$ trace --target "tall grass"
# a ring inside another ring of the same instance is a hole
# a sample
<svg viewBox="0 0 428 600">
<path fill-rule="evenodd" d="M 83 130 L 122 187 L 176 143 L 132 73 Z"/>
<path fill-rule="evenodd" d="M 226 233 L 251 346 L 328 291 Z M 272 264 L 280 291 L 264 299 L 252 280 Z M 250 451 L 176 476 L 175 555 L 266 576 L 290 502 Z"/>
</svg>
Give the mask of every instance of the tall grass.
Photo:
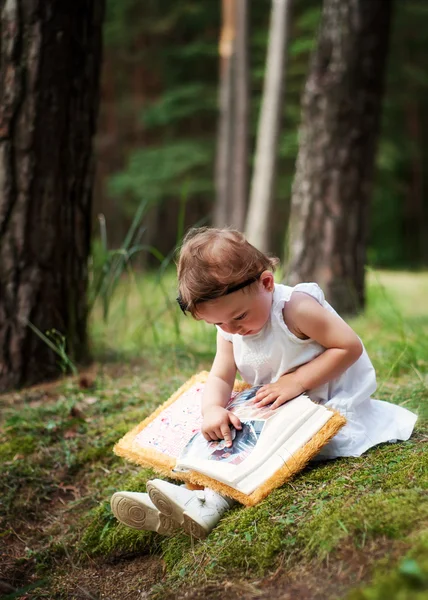
<svg viewBox="0 0 428 600">
<path fill-rule="evenodd" d="M 426 386 L 426 381 L 423 374 L 428 371 L 428 312 L 425 307 L 428 289 L 428 273 L 413 274 L 370 271 L 368 279 L 367 290 L 367 308 L 364 315 L 351 321 L 351 324 L 361 336 L 375 365 L 379 378 L 385 381 L 388 377 L 409 374 L 416 377 Z"/>
<path fill-rule="evenodd" d="M 93 345 L 96 353 L 108 352 L 117 355 L 133 355 L 140 351 L 142 342 L 146 348 L 148 341 L 158 347 L 165 343 L 171 343 L 171 339 L 165 340 L 163 334 L 164 328 L 159 329 L 159 323 L 166 317 L 168 324 L 168 331 L 172 332 L 175 343 L 179 341 L 181 336 L 179 316 L 169 290 L 165 285 L 164 277 L 174 256 L 175 248 L 165 256 L 154 246 L 141 243 L 145 230 L 143 223 L 149 206 L 148 202 L 142 200 L 121 246 L 116 249 L 110 249 L 108 243 L 107 226 L 103 215 L 99 215 L 100 237 L 94 242 L 91 256 L 88 298 L 88 306 L 91 317 Z M 159 261 L 159 267 L 150 274 L 134 272 L 134 258 L 140 253 L 147 253 Z M 183 234 L 186 198 L 184 193 L 180 203 L 179 218 L 177 228 L 177 247 L 181 241 Z M 110 343 L 110 334 L 114 332 L 114 344 Z"/>
<path fill-rule="evenodd" d="M 215 346 L 215 329 L 188 316 L 184 317 L 175 302 L 176 290 L 176 280 L 175 269 L 170 264 L 167 269 L 148 273 L 130 272 L 123 274 L 110 300 L 109 318 L 105 321 L 101 318 L 102 308 L 101 302 L 95 306 L 91 320 L 91 332 L 95 355 L 116 354 L 130 357 L 178 348 L 209 354 L 213 354 Z M 409 374 L 419 379 L 424 386 L 428 369 L 428 314 L 424 307 L 425 299 L 428 295 L 428 272 L 409 277 L 405 274 L 370 271 L 367 284 L 367 308 L 364 314 L 351 320 L 350 324 L 361 337 L 377 370 L 380 386 L 393 376 Z M 407 303 L 405 294 L 400 294 L 401 280 L 408 282 L 407 295 L 413 299 Z"/>
<path fill-rule="evenodd" d="M 90 330 L 95 356 L 115 355 L 131 357 L 180 348 L 203 353 L 208 352 L 214 348 L 215 340 L 215 328 L 196 321 L 189 316 L 184 317 L 175 300 L 176 294 L 176 283 L 175 270 L 171 267 L 161 275 L 156 271 L 145 273 L 134 272 L 123 275 L 110 301 L 109 315 L 107 320 L 102 320 L 102 308 L 100 304 L 95 305 L 90 324 Z"/>
<path fill-rule="evenodd" d="M 188 194 L 185 185 L 181 193 L 175 247 L 165 256 L 154 246 L 141 243 L 144 232 L 144 219 L 149 206 L 148 202 L 142 201 L 121 247 L 117 249 L 108 249 L 107 228 L 103 214 L 99 216 L 100 228 L 100 236 L 93 246 L 92 258 L 90 262 L 89 310 L 91 317 L 91 336 L 95 355 L 126 356 L 134 356 L 151 349 L 161 350 L 166 347 L 177 346 L 187 347 L 190 340 L 195 350 L 198 345 L 202 344 L 202 352 L 207 351 L 204 342 L 212 338 L 206 331 L 190 326 L 191 319 L 183 320 L 181 312 L 177 309 L 174 276 L 175 270 L 172 266 L 174 255 L 181 243 L 185 232 L 184 225 Z M 158 261 L 158 267 L 148 272 L 134 271 L 133 260 L 139 253 L 147 253 Z M 207 218 L 203 218 L 195 227 L 205 224 Z"/>
</svg>

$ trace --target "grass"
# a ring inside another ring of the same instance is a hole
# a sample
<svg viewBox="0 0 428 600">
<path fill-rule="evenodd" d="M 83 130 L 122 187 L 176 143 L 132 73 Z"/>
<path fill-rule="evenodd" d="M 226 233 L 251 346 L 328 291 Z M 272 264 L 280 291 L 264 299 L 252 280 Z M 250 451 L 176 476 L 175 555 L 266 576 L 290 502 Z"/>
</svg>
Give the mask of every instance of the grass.
<svg viewBox="0 0 428 600">
<path fill-rule="evenodd" d="M 100 359 L 89 374 L 1 397 L 0 470 L 0 543 L 5 543 L 0 576 L 14 588 L 31 588 L 31 598 L 125 597 L 125 590 L 146 589 L 152 598 L 179 597 L 183 590 L 219 597 L 227 590 L 231 597 L 257 597 L 286 598 L 291 588 L 295 596 L 345 598 L 349 600 L 418 599 L 426 595 L 428 583 L 427 483 L 428 317 L 425 310 L 428 274 L 371 273 L 369 279 L 367 311 L 351 323 L 363 340 L 378 372 L 378 397 L 414 410 L 420 414 L 415 434 L 408 442 L 378 446 L 359 458 L 337 460 L 310 467 L 255 508 L 237 508 L 228 513 L 205 542 L 195 543 L 180 533 L 171 538 L 130 530 L 115 522 L 107 500 L 116 489 L 142 490 L 153 473 L 127 463 L 112 454 L 112 445 L 132 426 L 140 421 L 192 374 L 209 366 L 213 353 L 215 334 L 213 328 L 181 316 L 165 294 L 175 284 L 169 273 L 160 287 L 154 275 L 122 279 L 110 304 L 108 323 L 102 320 L 102 307 L 96 307 L 91 326 L 94 352 Z M 157 562 L 163 566 L 147 575 L 147 568 L 131 569 L 141 559 L 146 566 Z M 104 574 L 96 585 L 97 568 Z M 11 591 L 8 597 L 26 597 Z M 115 564 L 122 565 L 116 579 Z"/>
</svg>

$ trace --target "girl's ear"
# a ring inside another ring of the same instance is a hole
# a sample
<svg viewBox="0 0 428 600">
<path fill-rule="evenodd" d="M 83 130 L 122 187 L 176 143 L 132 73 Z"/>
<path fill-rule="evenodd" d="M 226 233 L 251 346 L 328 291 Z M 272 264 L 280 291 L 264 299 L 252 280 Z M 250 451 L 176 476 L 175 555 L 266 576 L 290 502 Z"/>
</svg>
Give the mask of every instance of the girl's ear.
<svg viewBox="0 0 428 600">
<path fill-rule="evenodd" d="M 267 270 L 262 273 L 260 277 L 260 281 L 263 287 L 266 291 L 272 292 L 274 289 L 274 277 L 272 272 L 268 270 Z"/>
</svg>

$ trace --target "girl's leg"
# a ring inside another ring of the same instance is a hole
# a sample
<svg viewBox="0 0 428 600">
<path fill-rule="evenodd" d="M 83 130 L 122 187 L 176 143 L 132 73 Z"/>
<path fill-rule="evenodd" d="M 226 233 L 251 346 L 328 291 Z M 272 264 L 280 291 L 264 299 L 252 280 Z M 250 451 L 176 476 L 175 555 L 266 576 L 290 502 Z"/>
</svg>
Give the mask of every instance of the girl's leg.
<svg viewBox="0 0 428 600">
<path fill-rule="evenodd" d="M 179 524 L 168 516 L 161 513 L 152 502 L 148 494 L 144 493 L 122 491 L 114 494 L 111 499 L 111 506 L 114 516 L 122 523 L 135 529 L 141 530 L 154 531 L 162 535 L 170 535 L 178 529 Z"/>
</svg>

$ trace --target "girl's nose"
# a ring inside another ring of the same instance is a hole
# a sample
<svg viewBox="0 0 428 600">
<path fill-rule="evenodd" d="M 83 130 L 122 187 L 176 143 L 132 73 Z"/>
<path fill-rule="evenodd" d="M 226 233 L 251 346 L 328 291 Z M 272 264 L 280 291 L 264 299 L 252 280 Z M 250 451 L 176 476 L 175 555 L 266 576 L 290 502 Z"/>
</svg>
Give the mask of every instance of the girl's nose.
<svg viewBox="0 0 428 600">
<path fill-rule="evenodd" d="M 234 334 L 238 332 L 239 326 L 236 324 L 230 323 L 232 324 L 224 324 L 220 327 L 227 333 Z"/>
</svg>

